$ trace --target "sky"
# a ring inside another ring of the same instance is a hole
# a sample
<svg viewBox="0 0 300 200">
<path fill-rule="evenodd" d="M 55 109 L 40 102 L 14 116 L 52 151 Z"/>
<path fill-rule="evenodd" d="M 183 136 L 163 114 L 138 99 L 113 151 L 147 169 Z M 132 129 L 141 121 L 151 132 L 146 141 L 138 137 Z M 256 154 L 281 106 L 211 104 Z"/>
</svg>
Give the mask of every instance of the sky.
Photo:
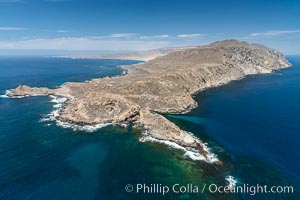
<svg viewBox="0 0 300 200">
<path fill-rule="evenodd" d="M 136 51 L 167 47 L 182 46 L 195 46 L 207 44 L 218 40 L 235 39 L 256 43 L 261 43 L 289 55 L 300 55 L 300 0 L 294 0 L 160 0 L 0 0 L 0 55 L 18 54 L 22 55 L 47 54 L 101 53 Z"/>
</svg>

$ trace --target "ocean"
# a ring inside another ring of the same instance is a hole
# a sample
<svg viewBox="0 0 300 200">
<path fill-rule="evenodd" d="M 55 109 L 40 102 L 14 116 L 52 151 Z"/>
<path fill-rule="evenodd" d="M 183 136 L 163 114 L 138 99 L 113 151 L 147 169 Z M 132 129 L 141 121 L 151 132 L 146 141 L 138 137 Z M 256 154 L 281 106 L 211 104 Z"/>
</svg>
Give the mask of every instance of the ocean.
<svg viewBox="0 0 300 200">
<path fill-rule="evenodd" d="M 208 163 L 190 160 L 182 152 L 160 144 L 139 142 L 141 131 L 130 127 L 108 126 L 94 132 L 74 131 L 69 128 L 58 127 L 53 121 L 41 121 L 41 119 L 51 112 L 54 104 L 49 97 L 31 97 L 18 99 L 0 98 L 0 199 L 11 200 L 49 200 L 71 200 L 102 199 L 106 200 L 119 199 L 267 199 L 300 199 L 299 190 L 300 178 L 299 174 L 300 124 L 300 57 L 292 56 L 288 58 L 294 66 L 271 74 L 250 76 L 242 80 L 232 82 L 223 86 L 206 90 L 194 96 L 200 106 L 185 115 L 166 115 L 166 117 L 185 130 L 189 131 L 206 142 L 211 149 L 223 162 L 222 166 L 216 167 Z M 53 58 L 43 57 L 0 57 L 0 93 L 4 94 L 7 89 L 15 88 L 20 84 L 54 87 L 68 81 L 83 81 L 101 77 L 122 75 L 122 70 L 119 66 L 137 63 L 139 61 Z M 294 186 L 294 194 L 223 194 L 206 191 L 195 193 L 191 192 L 159 194 L 154 192 L 146 194 L 125 191 L 125 186 L 138 184 L 170 186 L 177 184 L 184 186 L 191 184 L 201 187 L 206 184 L 226 185 L 224 178 L 229 174 L 237 178 L 239 184 L 246 183 L 250 185 L 261 184 L 271 186 L 281 186 L 290 185 Z"/>
</svg>

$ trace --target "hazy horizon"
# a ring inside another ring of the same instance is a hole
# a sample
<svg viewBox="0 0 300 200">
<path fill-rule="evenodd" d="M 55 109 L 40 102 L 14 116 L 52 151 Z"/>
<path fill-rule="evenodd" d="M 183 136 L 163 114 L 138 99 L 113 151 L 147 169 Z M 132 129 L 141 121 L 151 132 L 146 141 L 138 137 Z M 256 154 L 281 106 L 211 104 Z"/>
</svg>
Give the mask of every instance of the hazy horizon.
<svg viewBox="0 0 300 200">
<path fill-rule="evenodd" d="M 192 46 L 204 45 L 218 40 L 235 39 L 255 43 L 259 43 L 278 50 L 287 55 L 300 55 L 300 47 L 294 44 L 300 43 L 300 26 L 298 22 L 300 18 L 300 2 L 295 0 L 282 1 L 278 0 L 273 1 L 245 0 L 240 1 L 234 0 L 227 2 L 219 0 L 205 1 L 190 0 L 186 1 L 177 0 L 169 1 L 147 1 L 127 0 L 126 2 L 119 0 L 102 0 L 98 1 L 92 0 L 83 1 L 79 0 L 0 0 L 0 55 L 64 55 L 88 53 L 98 53 L 131 52 L 169 47 Z"/>
</svg>

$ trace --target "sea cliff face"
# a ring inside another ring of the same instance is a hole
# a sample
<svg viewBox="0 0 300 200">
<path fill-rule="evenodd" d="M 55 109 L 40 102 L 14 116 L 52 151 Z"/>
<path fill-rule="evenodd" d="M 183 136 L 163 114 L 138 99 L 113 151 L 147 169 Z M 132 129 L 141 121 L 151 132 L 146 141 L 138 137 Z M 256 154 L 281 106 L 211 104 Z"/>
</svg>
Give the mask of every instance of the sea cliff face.
<svg viewBox="0 0 300 200">
<path fill-rule="evenodd" d="M 59 115 L 55 117 L 60 121 L 84 125 L 94 125 L 102 123 L 113 123 L 117 124 L 132 123 L 144 129 L 143 141 L 149 140 L 163 142 L 169 142 L 179 145 L 183 148 L 196 150 L 207 161 L 212 163 L 212 157 L 208 149 L 201 140 L 182 130 L 173 123 L 166 119 L 161 113 L 185 113 L 198 105 L 191 96 L 204 89 L 227 83 L 230 81 L 240 79 L 251 74 L 256 74 L 269 73 L 275 70 L 290 66 L 290 64 L 280 52 L 260 45 L 232 40 L 216 42 L 212 44 L 173 52 L 164 56 L 158 57 L 145 63 L 138 64 L 124 67 L 127 71 L 127 75 L 111 78 L 103 78 L 81 83 L 68 82 L 55 89 L 41 88 L 33 88 L 26 86 L 20 86 L 15 89 L 8 91 L 7 96 L 12 97 L 39 95 L 54 95 L 67 97 L 68 100 L 61 109 Z"/>
</svg>

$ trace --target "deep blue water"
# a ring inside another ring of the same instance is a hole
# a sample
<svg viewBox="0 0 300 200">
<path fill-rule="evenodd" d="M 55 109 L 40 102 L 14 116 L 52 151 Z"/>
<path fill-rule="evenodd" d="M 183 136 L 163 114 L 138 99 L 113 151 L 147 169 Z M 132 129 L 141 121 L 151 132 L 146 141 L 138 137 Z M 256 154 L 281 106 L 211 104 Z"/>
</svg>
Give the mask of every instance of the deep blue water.
<svg viewBox="0 0 300 200">
<path fill-rule="evenodd" d="M 300 172 L 298 171 L 300 164 L 299 153 L 300 145 L 300 57 L 289 57 L 289 60 L 293 63 L 293 67 L 279 71 L 278 73 L 252 76 L 240 81 L 236 81 L 218 88 L 210 89 L 197 95 L 196 99 L 200 106 L 187 116 L 183 116 L 183 119 L 202 124 L 205 128 L 206 133 L 221 143 L 237 156 L 258 156 L 271 162 L 280 168 L 293 179 L 300 181 Z"/>
<path fill-rule="evenodd" d="M 195 99 L 199 103 L 199 107 L 195 109 L 190 113 L 186 115 L 173 116 L 173 118 L 179 119 L 190 122 L 195 126 L 200 126 L 207 135 L 225 147 L 230 154 L 236 166 L 237 170 L 236 174 L 244 181 L 254 183 L 258 181 L 262 182 L 275 183 L 279 185 L 285 182 L 287 176 L 295 185 L 299 186 L 300 180 L 300 171 L 299 173 L 300 159 L 299 154 L 300 148 L 300 56 L 291 56 L 287 58 L 294 66 L 281 70 L 276 73 L 250 76 L 242 80 L 234 81 L 229 84 L 216 88 L 209 89 L 196 95 Z M 276 170 L 273 174 L 270 170 Z"/>
<path fill-rule="evenodd" d="M 224 177 L 227 173 L 232 174 L 244 182 L 252 184 L 260 183 L 271 185 L 299 185 L 299 167 L 300 104 L 300 57 L 288 57 L 294 67 L 282 70 L 278 73 L 254 76 L 203 92 L 195 97 L 199 104 L 198 108 L 186 115 L 167 116 L 182 128 L 190 131 L 205 141 L 224 162 L 224 166 L 217 168 L 205 163 L 193 161 L 183 156 L 181 152 L 159 144 L 141 143 L 138 140 L 140 132 L 130 127 L 124 128 L 115 126 L 107 127 L 93 133 L 79 132 L 58 127 L 53 123 L 48 124 L 39 122 L 43 115 L 48 114 L 53 109 L 49 97 L 34 97 L 18 99 L 10 99 L 0 98 L 0 199 L 46 199 L 79 199 L 228 199 L 232 198 L 253 199 L 297 199 L 299 193 L 292 196 L 276 195 L 248 196 L 250 195 L 222 196 L 207 194 L 171 194 L 163 197 L 159 195 L 139 195 L 124 192 L 124 185 L 131 183 L 159 183 L 169 185 L 176 183 L 185 184 L 222 183 Z M 108 60 L 77 60 L 57 58 L 0 58 L 0 94 L 4 93 L 6 89 L 13 88 L 20 84 L 54 87 L 67 81 L 82 81 L 98 77 L 119 75 L 123 72 L 118 66 L 137 62 L 134 61 Z"/>
<path fill-rule="evenodd" d="M 136 61 L 130 61 L 108 60 L 86 59 L 67 59 L 63 58 L 25 57 L 0 57 L 0 90 L 2 91 L 8 88 L 13 88 L 20 84 L 26 84 L 30 86 L 45 86 L 52 87 L 57 86 L 65 82 L 72 81 L 78 82 L 100 77 L 120 75 L 122 71 L 120 68 L 116 68 L 116 66 L 136 63 Z"/>
</svg>

